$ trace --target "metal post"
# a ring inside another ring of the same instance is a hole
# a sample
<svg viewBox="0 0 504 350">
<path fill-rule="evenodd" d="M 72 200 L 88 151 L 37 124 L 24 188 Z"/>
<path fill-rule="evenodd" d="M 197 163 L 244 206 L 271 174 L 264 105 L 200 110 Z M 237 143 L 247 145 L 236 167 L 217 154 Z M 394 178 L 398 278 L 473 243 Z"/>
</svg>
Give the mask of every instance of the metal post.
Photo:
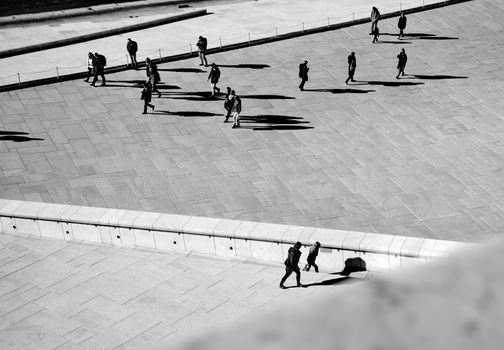
<svg viewBox="0 0 504 350">
<path fill-rule="evenodd" d="M 129 65 L 129 60 L 128 55 L 125 55 L 126 59 L 126 67 L 130 66 Z"/>
<path fill-rule="evenodd" d="M 355 21 L 355 14 L 353 11 L 352 16 L 352 21 Z"/>
<path fill-rule="evenodd" d="M 248 33 L 248 43 L 250 44 L 251 39 L 250 38 L 250 33 Z"/>
<path fill-rule="evenodd" d="M 18 82 L 20 86 L 21 84 L 20 73 L 17 73 L 18 78 Z"/>
<path fill-rule="evenodd" d="M 303 33 L 305 28 L 304 27 L 304 22 L 302 22 L 302 31 Z"/>
<path fill-rule="evenodd" d="M 426 6 L 425 5 L 425 0 L 423 0 L 422 3 L 422 7 Z"/>
<path fill-rule="evenodd" d="M 161 59 L 162 58 L 161 49 L 158 49 L 159 53 L 159 58 Z"/>
<path fill-rule="evenodd" d="M 222 38 L 219 38 L 220 44 L 220 49 L 222 49 Z"/>
<path fill-rule="evenodd" d="M 56 69 L 57 79 L 59 79 L 59 71 L 57 66 Z"/>
<path fill-rule="evenodd" d="M 400 10 L 402 13 L 402 3 L 400 3 Z"/>
<path fill-rule="evenodd" d="M 192 48 L 192 44 L 190 42 L 190 51 L 191 55 L 193 52 Z"/>
<path fill-rule="evenodd" d="M 278 37 L 278 27 L 275 27 L 276 37 Z"/>
<path fill-rule="evenodd" d="M 328 17 L 328 28 L 330 25 L 330 17 Z"/>
</svg>

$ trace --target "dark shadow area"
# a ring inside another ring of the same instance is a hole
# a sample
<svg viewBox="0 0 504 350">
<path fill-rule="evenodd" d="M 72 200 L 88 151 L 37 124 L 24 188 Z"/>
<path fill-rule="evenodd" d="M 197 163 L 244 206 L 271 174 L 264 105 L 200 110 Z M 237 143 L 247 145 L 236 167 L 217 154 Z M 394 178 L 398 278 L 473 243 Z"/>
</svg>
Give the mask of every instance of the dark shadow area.
<svg viewBox="0 0 504 350">
<path fill-rule="evenodd" d="M 146 82 L 147 76 L 145 80 L 111 80 L 107 79 L 106 81 L 108 82 L 119 83 L 123 83 L 138 84 L 140 85 Z M 99 81 L 101 81 L 100 79 Z"/>
<path fill-rule="evenodd" d="M 460 38 L 456 37 L 438 36 L 434 34 L 424 33 L 406 33 L 403 35 L 403 39 L 408 39 L 435 40 L 457 40 Z M 380 36 L 393 36 L 397 37 L 399 33 L 380 33 Z M 399 41 L 398 43 L 402 42 L 403 41 Z"/>
<path fill-rule="evenodd" d="M 158 71 L 176 72 L 185 73 L 205 73 L 208 72 L 198 68 L 176 68 L 166 69 L 158 68 Z"/>
<path fill-rule="evenodd" d="M 178 86 L 174 85 L 161 84 L 157 84 L 157 88 L 160 89 L 166 89 L 177 90 L 182 89 Z"/>
<path fill-rule="evenodd" d="M 260 69 L 269 68 L 270 66 L 266 64 L 247 64 L 229 65 L 222 65 L 218 64 L 219 67 L 232 68 L 241 68 L 256 69 Z"/>
<path fill-rule="evenodd" d="M 309 124 L 309 121 L 304 121 L 303 118 L 299 117 L 280 115 L 257 115 L 255 116 L 241 116 L 240 119 L 241 128 L 250 129 L 257 131 L 268 130 L 298 130 L 311 129 L 314 127 L 302 125 L 299 124 Z M 262 125 L 252 125 L 254 124 L 264 124 Z"/>
<path fill-rule="evenodd" d="M 266 94 L 264 95 L 240 95 L 241 98 L 246 99 L 295 99 L 295 97 L 286 96 L 282 95 L 276 95 Z"/>
<path fill-rule="evenodd" d="M 304 287 L 321 286 L 326 286 L 338 284 L 353 278 L 346 276 L 344 277 L 335 278 L 319 282 L 317 282 L 309 284 L 305 284 Z"/>
<path fill-rule="evenodd" d="M 164 97 L 172 99 L 176 99 L 192 101 L 206 101 L 210 100 L 219 99 L 218 95 L 219 96 L 223 94 L 220 93 L 212 97 L 210 91 L 197 91 L 195 92 L 168 92 L 162 95 L 164 96 Z"/>
<path fill-rule="evenodd" d="M 410 44 L 413 42 L 407 41 L 388 41 L 380 40 L 376 43 L 381 44 Z"/>
<path fill-rule="evenodd" d="M 101 84 L 102 83 L 98 82 L 95 87 L 117 87 L 134 88 L 143 88 L 142 85 L 134 85 L 116 84 L 110 84 L 107 82 L 105 86 L 101 86 Z"/>
<path fill-rule="evenodd" d="M 452 79 L 466 79 L 469 77 L 465 76 L 461 76 L 443 75 L 410 75 L 418 79 L 433 80 Z"/>
<path fill-rule="evenodd" d="M 162 110 L 158 110 L 150 113 L 148 114 L 157 114 L 170 115 L 186 117 L 210 117 L 222 115 L 223 114 L 218 114 L 206 112 L 196 111 L 173 111 L 173 112 Z"/>
<path fill-rule="evenodd" d="M 5 136 L 0 136 L 0 141 L 9 141 L 18 142 L 37 141 L 41 141 L 45 139 L 38 138 L 34 138 L 26 136 L 21 136 L 23 135 L 27 135 L 30 133 L 25 132 L 5 131 L 0 131 L 0 135 L 4 135 Z"/>
<path fill-rule="evenodd" d="M 346 88 L 348 89 L 305 89 L 305 91 L 320 92 L 329 92 L 334 94 L 338 94 L 351 93 L 360 94 L 372 92 L 374 92 L 377 90 L 365 90 Z"/>
<path fill-rule="evenodd" d="M 344 269 L 340 272 L 332 273 L 333 274 L 339 274 L 344 276 L 348 276 L 353 272 L 367 271 L 366 264 L 366 263 L 363 259 L 359 257 L 354 257 L 356 258 L 349 258 L 345 260 L 345 265 Z"/>
<path fill-rule="evenodd" d="M 391 87 L 408 86 L 423 85 L 424 83 L 409 82 L 399 81 L 368 81 L 364 83 L 366 83 L 369 85 L 378 85 Z"/>
</svg>

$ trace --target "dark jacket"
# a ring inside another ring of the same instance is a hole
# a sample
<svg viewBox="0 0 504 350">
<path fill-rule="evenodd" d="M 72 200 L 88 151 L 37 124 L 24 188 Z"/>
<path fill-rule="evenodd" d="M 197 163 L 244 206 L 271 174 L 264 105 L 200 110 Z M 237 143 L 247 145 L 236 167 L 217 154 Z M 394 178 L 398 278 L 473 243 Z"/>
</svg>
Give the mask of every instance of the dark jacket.
<svg viewBox="0 0 504 350">
<path fill-rule="evenodd" d="M 349 55 L 348 58 L 348 64 L 349 70 L 355 70 L 356 66 L 356 59 L 355 55 Z"/>
<path fill-rule="evenodd" d="M 232 107 L 234 103 L 233 97 L 234 96 L 229 93 L 230 94 L 226 94 L 224 102 L 224 107 L 226 110 L 230 110 Z"/>
<path fill-rule="evenodd" d="M 406 28 L 407 20 L 406 16 L 402 16 L 404 17 L 399 17 L 398 24 L 398 28 L 404 30 Z"/>
<path fill-rule="evenodd" d="M 379 10 L 375 8 L 374 8 L 371 13 L 370 17 L 372 22 L 379 20 L 381 16 Z"/>
<path fill-rule="evenodd" d="M 138 50 L 138 46 L 136 42 L 134 41 L 128 41 L 127 45 L 127 49 L 128 53 L 133 54 L 135 54 Z"/>
<path fill-rule="evenodd" d="M 299 268 L 298 266 L 301 255 L 301 254 L 300 250 L 295 247 L 291 247 L 288 251 L 288 256 L 284 263 L 285 263 L 286 266 L 290 268 L 295 269 Z"/>
<path fill-rule="evenodd" d="M 106 66 L 106 59 L 104 55 L 99 54 L 95 54 L 95 63 L 97 67 L 98 68 L 102 68 Z"/>
<path fill-rule="evenodd" d="M 233 101 L 232 110 L 231 108 L 232 113 L 241 113 L 242 105 L 241 106 L 241 101 L 240 97 L 239 97 L 235 95 L 233 99 Z"/>
<path fill-rule="evenodd" d="M 304 79 L 302 80 L 308 81 L 308 73 L 309 69 L 305 63 L 301 63 L 299 66 L 299 78 Z"/>
<path fill-rule="evenodd" d="M 311 246 L 309 252 L 307 259 L 308 262 L 313 262 L 315 261 L 317 256 L 318 256 L 319 250 L 319 246 L 318 246 L 315 244 Z"/>
<path fill-rule="evenodd" d="M 216 66 L 211 68 L 208 78 L 212 84 L 217 84 L 219 80 L 220 76 L 221 73 L 219 68 Z"/>
<path fill-rule="evenodd" d="M 152 92 L 150 86 L 146 86 L 148 87 L 144 87 L 141 94 L 141 100 L 144 100 L 146 104 L 147 103 L 151 102 L 151 96 Z"/>
<path fill-rule="evenodd" d="M 203 52 L 206 51 L 207 47 L 207 39 L 203 37 L 202 38 L 198 40 L 197 45 L 198 49 Z"/>
<path fill-rule="evenodd" d="M 398 65 L 397 67 L 398 69 L 403 68 L 406 66 L 407 60 L 407 55 L 405 53 L 401 52 L 398 56 L 397 54 L 398 61 Z"/>
</svg>

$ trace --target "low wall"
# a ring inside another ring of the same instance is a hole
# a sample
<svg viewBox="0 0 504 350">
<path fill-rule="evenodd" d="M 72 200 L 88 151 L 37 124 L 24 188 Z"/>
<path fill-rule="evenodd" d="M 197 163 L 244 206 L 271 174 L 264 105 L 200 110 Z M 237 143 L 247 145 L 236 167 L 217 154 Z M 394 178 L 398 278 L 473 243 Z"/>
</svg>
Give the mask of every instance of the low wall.
<svg viewBox="0 0 504 350">
<path fill-rule="evenodd" d="M 338 271 L 342 271 L 346 259 L 360 257 L 366 262 L 367 270 L 382 272 L 413 265 L 443 256 L 452 251 L 466 247 L 467 243 L 422 238 L 297 226 L 169 214 L 126 210 L 0 199 L 0 233 L 15 235 L 24 235 L 133 248 L 143 248 L 164 251 L 195 252 L 225 257 L 247 258 L 271 262 L 282 263 L 285 259 L 288 248 L 298 241 L 304 243 L 302 261 L 306 258 L 308 250 L 306 246 L 318 241 L 322 244 L 317 263 L 323 268 Z"/>
</svg>

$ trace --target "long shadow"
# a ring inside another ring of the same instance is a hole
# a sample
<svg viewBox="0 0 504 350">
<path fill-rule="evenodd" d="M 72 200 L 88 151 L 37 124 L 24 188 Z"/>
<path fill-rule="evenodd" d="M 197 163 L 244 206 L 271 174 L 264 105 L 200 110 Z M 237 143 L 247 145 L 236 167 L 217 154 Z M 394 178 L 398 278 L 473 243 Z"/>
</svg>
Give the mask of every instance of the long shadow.
<svg viewBox="0 0 504 350">
<path fill-rule="evenodd" d="M 140 84 L 140 85 L 146 82 L 147 76 L 145 80 L 111 80 L 107 79 L 107 82 L 122 83 Z"/>
<path fill-rule="evenodd" d="M 170 115 L 186 117 L 210 117 L 222 115 L 223 114 L 218 114 L 206 112 L 196 111 L 172 111 L 174 112 L 162 110 L 158 110 L 151 113 L 149 114 L 157 114 Z"/>
<path fill-rule="evenodd" d="M 248 99 L 295 99 L 295 97 L 280 95 L 265 94 L 263 95 L 240 95 L 241 98 Z"/>
<path fill-rule="evenodd" d="M 158 68 L 158 71 L 176 72 L 187 73 L 205 73 L 207 72 L 203 70 L 198 68 L 176 68 L 166 69 Z"/>
<path fill-rule="evenodd" d="M 158 84 L 157 87 L 159 89 L 164 89 L 177 90 L 181 89 L 181 87 L 174 85 L 162 84 Z"/>
<path fill-rule="evenodd" d="M 461 76 L 443 75 L 411 75 L 414 77 L 418 79 L 433 80 L 452 79 L 465 79 L 469 77 L 465 76 Z"/>
<path fill-rule="evenodd" d="M 365 90 L 346 88 L 348 89 L 305 89 L 305 91 L 320 92 L 329 92 L 335 94 L 353 93 L 358 94 L 362 94 L 371 92 L 375 92 L 377 90 Z"/>
<path fill-rule="evenodd" d="M 41 141 L 45 139 L 38 138 L 34 138 L 26 136 L 22 136 L 24 135 L 28 135 L 30 133 L 25 132 L 7 131 L 0 131 L 0 135 L 4 135 L 5 136 L 0 136 L 0 141 L 9 141 L 18 142 L 37 141 Z"/>
<path fill-rule="evenodd" d="M 260 69 L 269 68 L 270 66 L 266 64 L 240 64 L 236 65 L 218 65 L 219 67 L 232 68 L 241 68 L 256 69 Z"/>
<path fill-rule="evenodd" d="M 101 86 L 100 84 L 97 84 L 96 87 L 117 87 L 134 88 L 140 88 L 141 90 L 142 86 L 140 85 L 134 85 L 116 84 L 110 84 L 107 82 L 105 86 Z"/>
<path fill-rule="evenodd" d="M 335 278 L 314 283 L 304 285 L 305 287 L 320 286 L 324 286 L 333 285 L 341 283 L 350 279 L 352 279 L 352 277 L 346 276 L 343 277 Z"/>
<path fill-rule="evenodd" d="M 460 38 L 456 37 L 438 36 L 436 34 L 422 33 L 404 33 L 403 38 L 413 39 L 430 40 L 457 40 Z M 380 33 L 380 36 L 393 36 L 397 37 L 399 33 Z"/>
<path fill-rule="evenodd" d="M 240 123 L 243 124 L 242 128 L 247 129 L 251 129 L 255 131 L 276 130 L 298 130 L 311 129 L 314 127 L 299 124 L 309 124 L 309 121 L 305 121 L 300 117 L 289 116 L 283 115 L 258 115 L 254 116 L 240 116 Z M 254 124 L 264 124 L 262 125 L 252 125 Z"/>
<path fill-rule="evenodd" d="M 393 81 L 367 81 L 366 83 L 369 85 L 378 85 L 391 87 L 408 86 L 423 85 L 424 83 L 409 82 Z"/>
<path fill-rule="evenodd" d="M 376 43 L 381 44 L 410 44 L 413 42 L 407 41 L 388 41 L 380 40 Z"/>
</svg>

